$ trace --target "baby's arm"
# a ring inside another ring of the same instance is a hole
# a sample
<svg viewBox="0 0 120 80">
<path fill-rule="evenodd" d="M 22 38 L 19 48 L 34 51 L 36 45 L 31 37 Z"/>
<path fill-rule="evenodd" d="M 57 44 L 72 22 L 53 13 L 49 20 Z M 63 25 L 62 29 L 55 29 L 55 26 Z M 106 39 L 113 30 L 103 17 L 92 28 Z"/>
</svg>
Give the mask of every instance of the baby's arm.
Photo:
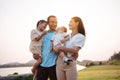
<svg viewBox="0 0 120 80">
<path fill-rule="evenodd" d="M 70 40 L 69 35 L 64 36 L 64 39 L 62 40 L 61 41 L 62 44 L 69 40 L 69 38 Z"/>
<path fill-rule="evenodd" d="M 50 50 L 53 51 L 53 49 L 54 43 L 53 45 L 53 40 L 51 40 L 51 45 Z"/>
</svg>

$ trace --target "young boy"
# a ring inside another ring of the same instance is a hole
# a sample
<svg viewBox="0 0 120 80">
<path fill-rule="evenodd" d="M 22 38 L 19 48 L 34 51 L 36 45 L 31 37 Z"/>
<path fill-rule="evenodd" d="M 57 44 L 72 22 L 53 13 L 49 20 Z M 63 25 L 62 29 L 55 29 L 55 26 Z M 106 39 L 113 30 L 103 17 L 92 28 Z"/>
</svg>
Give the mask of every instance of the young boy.
<svg viewBox="0 0 120 80">
<path fill-rule="evenodd" d="M 34 28 L 31 32 L 31 37 L 30 50 L 33 55 L 33 58 L 38 61 L 33 65 L 32 72 L 34 75 L 34 79 L 32 80 L 36 80 L 35 77 L 37 71 L 36 71 L 38 66 L 40 65 L 42 59 L 41 50 L 42 43 L 43 37 L 46 33 L 45 28 L 46 30 L 47 22 L 45 20 L 41 20 L 37 22 L 37 26 L 35 30 Z"/>
</svg>

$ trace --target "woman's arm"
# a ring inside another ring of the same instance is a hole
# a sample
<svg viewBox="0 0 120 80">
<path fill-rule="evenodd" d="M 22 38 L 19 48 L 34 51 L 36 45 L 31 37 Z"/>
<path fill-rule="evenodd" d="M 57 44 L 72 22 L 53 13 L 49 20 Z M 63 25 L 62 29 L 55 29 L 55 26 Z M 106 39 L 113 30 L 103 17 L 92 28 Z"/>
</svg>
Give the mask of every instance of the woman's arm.
<svg viewBox="0 0 120 80">
<path fill-rule="evenodd" d="M 56 52 L 63 51 L 63 52 L 67 52 L 71 53 L 78 54 L 78 52 L 81 48 L 77 46 L 74 48 L 70 48 L 58 46 L 56 46 L 55 49 Z"/>
</svg>

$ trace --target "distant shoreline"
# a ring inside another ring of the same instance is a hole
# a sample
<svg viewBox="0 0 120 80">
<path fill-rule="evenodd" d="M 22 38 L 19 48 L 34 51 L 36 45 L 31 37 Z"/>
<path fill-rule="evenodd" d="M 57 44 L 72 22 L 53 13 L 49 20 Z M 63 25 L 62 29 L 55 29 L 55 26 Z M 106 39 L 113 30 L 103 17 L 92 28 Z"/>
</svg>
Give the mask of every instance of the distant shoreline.
<svg viewBox="0 0 120 80">
<path fill-rule="evenodd" d="M 18 75 L 23 74 L 32 73 L 31 70 L 32 67 L 12 67 L 8 68 L 0 68 L 0 77 L 2 77 L 14 75 Z"/>
<path fill-rule="evenodd" d="M 0 66 L 0 69 L 5 68 L 10 68 L 21 67 L 33 67 L 31 66 L 3 66 L 5 67 L 1 66 L 3 67 Z"/>
</svg>

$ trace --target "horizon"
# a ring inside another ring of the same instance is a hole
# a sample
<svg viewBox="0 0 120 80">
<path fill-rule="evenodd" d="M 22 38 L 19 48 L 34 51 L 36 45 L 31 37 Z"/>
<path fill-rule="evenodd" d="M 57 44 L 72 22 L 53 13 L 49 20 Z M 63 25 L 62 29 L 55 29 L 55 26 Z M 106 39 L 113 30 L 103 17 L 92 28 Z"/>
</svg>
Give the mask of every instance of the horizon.
<svg viewBox="0 0 120 80">
<path fill-rule="evenodd" d="M 30 32 L 31 30 L 36 28 L 36 24 L 38 20 L 43 19 L 47 20 L 48 15 L 53 15 L 57 16 L 58 20 L 58 27 L 63 25 L 67 27 L 68 30 L 68 26 L 70 19 L 74 16 L 78 16 L 82 19 L 86 32 L 86 41 L 84 47 L 79 51 L 79 55 L 78 60 L 80 61 L 84 60 L 101 61 L 107 60 L 115 53 L 120 51 L 120 22 L 119 24 L 120 18 L 120 0 L 70 0 L 68 1 L 64 0 L 58 1 L 60 0 L 46 0 L 42 1 L 38 0 L 0 0 L 0 37 L 1 35 L 0 44 L 1 44 L 0 49 L 0 64 L 8 63 L 13 62 L 17 62 L 24 63 L 28 61 L 33 59 L 32 54 L 29 50 L 30 38 Z M 71 30 L 67 31 L 70 32 L 70 31 Z"/>
</svg>

